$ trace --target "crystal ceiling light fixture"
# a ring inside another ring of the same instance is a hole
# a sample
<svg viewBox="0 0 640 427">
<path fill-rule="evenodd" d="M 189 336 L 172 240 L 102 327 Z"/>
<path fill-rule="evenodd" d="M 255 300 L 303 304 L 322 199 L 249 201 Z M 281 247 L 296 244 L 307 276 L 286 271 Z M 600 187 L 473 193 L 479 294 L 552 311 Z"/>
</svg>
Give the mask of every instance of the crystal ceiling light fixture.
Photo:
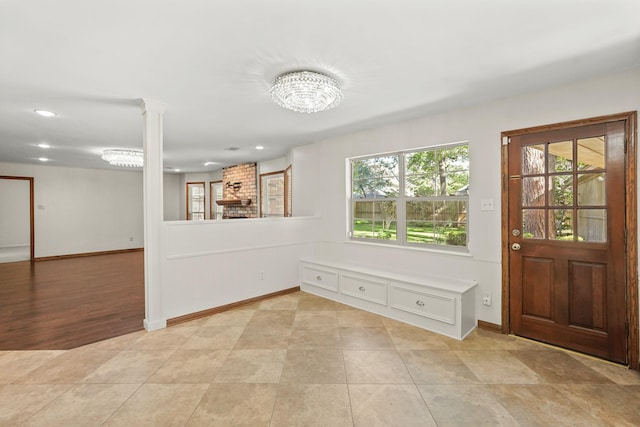
<svg viewBox="0 0 640 427">
<path fill-rule="evenodd" d="M 133 167 L 143 167 L 143 152 L 139 150 L 127 149 L 105 149 L 102 155 L 102 159 L 108 162 L 112 165 L 116 166 Z"/>
<path fill-rule="evenodd" d="M 338 105 L 343 99 L 343 94 L 336 80 L 326 75 L 311 71 L 296 71 L 283 74 L 275 78 L 270 93 L 274 102 L 284 108 L 298 112 L 307 113 L 311 113 L 318 112 L 330 109 Z"/>
</svg>

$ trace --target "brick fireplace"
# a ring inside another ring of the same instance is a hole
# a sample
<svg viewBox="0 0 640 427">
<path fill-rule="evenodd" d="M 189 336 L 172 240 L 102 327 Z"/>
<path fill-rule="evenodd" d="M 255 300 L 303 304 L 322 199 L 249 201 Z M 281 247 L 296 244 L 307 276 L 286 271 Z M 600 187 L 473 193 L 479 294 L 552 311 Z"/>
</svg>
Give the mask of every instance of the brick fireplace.
<svg viewBox="0 0 640 427">
<path fill-rule="evenodd" d="M 223 218 L 257 218 L 257 166 L 255 162 L 231 166 L 223 169 L 223 200 L 217 202 L 224 206 L 223 214 Z"/>
</svg>

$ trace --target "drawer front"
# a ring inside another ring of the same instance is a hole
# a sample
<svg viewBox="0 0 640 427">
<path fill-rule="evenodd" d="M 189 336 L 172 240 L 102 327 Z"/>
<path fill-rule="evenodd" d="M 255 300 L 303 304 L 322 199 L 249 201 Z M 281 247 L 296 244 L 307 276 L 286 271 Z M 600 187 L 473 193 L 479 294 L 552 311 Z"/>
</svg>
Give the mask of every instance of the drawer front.
<svg viewBox="0 0 640 427">
<path fill-rule="evenodd" d="M 338 273 L 336 272 L 306 265 L 302 267 L 302 280 L 304 283 L 335 291 L 338 291 Z"/>
<path fill-rule="evenodd" d="M 347 295 L 383 305 L 387 305 L 387 283 L 374 278 L 370 278 L 343 272 L 340 276 L 340 292 Z"/>
<path fill-rule="evenodd" d="M 393 308 L 415 314 L 445 323 L 455 325 L 456 321 L 456 298 L 427 292 L 422 292 L 392 285 L 390 291 L 390 306 Z"/>
</svg>

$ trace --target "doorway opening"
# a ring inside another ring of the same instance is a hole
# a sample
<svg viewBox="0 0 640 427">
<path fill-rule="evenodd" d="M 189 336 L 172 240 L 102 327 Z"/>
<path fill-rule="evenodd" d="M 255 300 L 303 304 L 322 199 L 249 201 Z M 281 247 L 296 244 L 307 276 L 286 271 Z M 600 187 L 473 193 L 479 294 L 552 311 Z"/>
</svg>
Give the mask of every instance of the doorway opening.
<svg viewBox="0 0 640 427">
<path fill-rule="evenodd" d="M 2 197 L 0 201 L 0 263 L 34 260 L 34 177 L 0 176 L 0 193 Z"/>
</svg>

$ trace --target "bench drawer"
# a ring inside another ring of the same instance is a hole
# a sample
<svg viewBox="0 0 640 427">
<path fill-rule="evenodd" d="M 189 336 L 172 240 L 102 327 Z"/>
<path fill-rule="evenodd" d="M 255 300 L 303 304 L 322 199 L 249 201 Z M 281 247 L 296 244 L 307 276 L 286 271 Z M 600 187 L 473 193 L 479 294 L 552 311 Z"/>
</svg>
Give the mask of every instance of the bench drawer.
<svg viewBox="0 0 640 427">
<path fill-rule="evenodd" d="M 338 273 L 330 270 L 304 265 L 302 268 L 302 281 L 305 283 L 330 290 L 337 291 L 338 289 Z"/>
<path fill-rule="evenodd" d="M 456 298 L 449 296 L 433 293 L 426 291 L 418 291 L 398 286 L 392 285 L 390 289 L 390 306 L 393 308 L 449 324 L 455 325 L 456 321 Z"/>
<path fill-rule="evenodd" d="M 348 273 L 341 273 L 340 280 L 340 289 L 341 293 L 372 302 L 383 305 L 387 305 L 387 286 L 386 282 L 370 277 Z"/>
</svg>

